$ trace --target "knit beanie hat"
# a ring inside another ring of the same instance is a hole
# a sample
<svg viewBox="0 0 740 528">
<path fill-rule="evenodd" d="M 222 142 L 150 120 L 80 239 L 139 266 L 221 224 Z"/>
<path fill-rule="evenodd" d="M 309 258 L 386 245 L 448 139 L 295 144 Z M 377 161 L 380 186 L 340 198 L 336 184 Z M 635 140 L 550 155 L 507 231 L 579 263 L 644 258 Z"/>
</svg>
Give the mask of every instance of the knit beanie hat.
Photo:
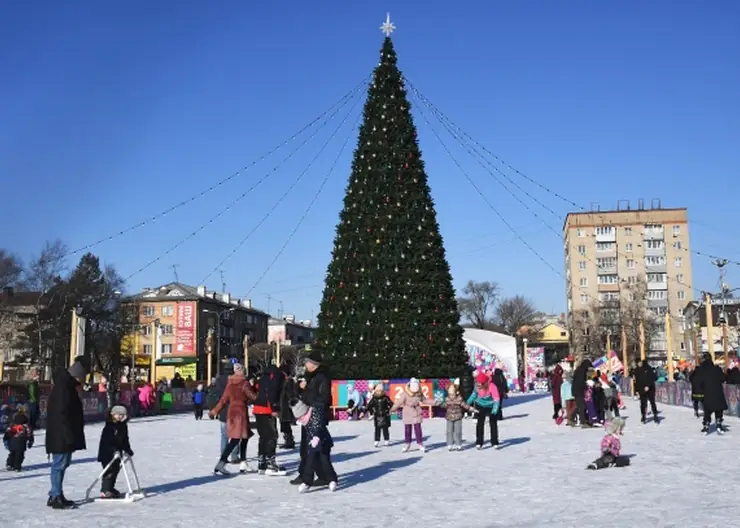
<svg viewBox="0 0 740 528">
<path fill-rule="evenodd" d="M 243 365 L 239 363 L 235 363 L 233 366 L 234 375 L 235 374 L 244 374 L 245 370 Z"/>
<path fill-rule="evenodd" d="M 127 417 L 127 408 L 121 405 L 115 405 L 115 406 L 111 408 L 110 414 L 114 416 L 118 416 Z"/>
<path fill-rule="evenodd" d="M 610 422 L 606 425 L 606 430 L 608 434 L 615 434 L 620 431 L 624 428 L 626 423 L 625 419 L 620 417 L 616 417 Z"/>
<path fill-rule="evenodd" d="M 88 370 L 84 362 L 78 358 L 74 362 L 69 368 L 68 371 L 71 376 L 77 380 L 82 380 L 88 375 Z"/>
<path fill-rule="evenodd" d="M 296 419 L 298 419 L 305 415 L 309 411 L 309 407 L 301 400 L 296 399 L 291 401 L 290 407 L 293 414 Z"/>
<path fill-rule="evenodd" d="M 321 364 L 323 359 L 321 354 L 319 351 L 313 350 L 306 358 L 306 362 L 309 362 L 314 364 L 318 366 Z"/>
<path fill-rule="evenodd" d="M 409 388 L 412 392 L 416 392 L 420 390 L 420 384 L 417 378 L 412 378 L 409 382 Z"/>
<path fill-rule="evenodd" d="M 488 382 L 489 380 L 488 376 L 485 373 L 481 372 L 475 378 L 476 383 L 480 384 L 484 384 Z"/>
</svg>

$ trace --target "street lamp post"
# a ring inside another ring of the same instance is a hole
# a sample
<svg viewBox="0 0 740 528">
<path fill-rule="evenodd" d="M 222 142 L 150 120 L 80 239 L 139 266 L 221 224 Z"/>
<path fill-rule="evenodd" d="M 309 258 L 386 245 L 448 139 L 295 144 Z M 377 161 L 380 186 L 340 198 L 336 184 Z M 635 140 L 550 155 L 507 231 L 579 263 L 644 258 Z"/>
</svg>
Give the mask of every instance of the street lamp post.
<svg viewBox="0 0 740 528">
<path fill-rule="evenodd" d="M 216 332 L 217 342 L 216 346 L 217 362 L 217 375 L 221 375 L 221 339 L 220 324 L 221 316 L 225 313 L 230 313 L 235 311 L 234 307 L 226 309 L 220 310 L 215 310 L 203 309 L 202 312 L 216 315 Z"/>
</svg>

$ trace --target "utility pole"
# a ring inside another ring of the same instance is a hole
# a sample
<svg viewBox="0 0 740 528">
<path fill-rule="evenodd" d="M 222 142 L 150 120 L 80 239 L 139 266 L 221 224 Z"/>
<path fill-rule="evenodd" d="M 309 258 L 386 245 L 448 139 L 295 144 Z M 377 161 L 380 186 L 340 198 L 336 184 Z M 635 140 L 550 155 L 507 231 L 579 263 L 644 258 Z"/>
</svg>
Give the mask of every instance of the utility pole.
<svg viewBox="0 0 740 528">
<path fill-rule="evenodd" d="M 174 264 L 170 266 L 173 271 L 175 282 L 179 282 L 179 278 L 178 274 L 177 269 L 179 266 L 178 264 Z"/>
<path fill-rule="evenodd" d="M 708 351 L 711 357 L 713 362 L 715 361 L 714 342 L 714 335 L 713 337 L 714 329 L 712 307 L 712 301 L 711 294 L 705 291 L 705 308 L 706 318 L 707 340 Z"/>
<path fill-rule="evenodd" d="M 221 279 L 222 287 L 222 293 L 226 293 L 226 285 L 224 275 L 224 271 L 221 269 L 219 269 Z"/>
<path fill-rule="evenodd" d="M 267 311 L 268 315 L 270 315 L 271 295 L 268 294 L 267 297 Z"/>
<path fill-rule="evenodd" d="M 720 277 L 720 282 L 722 305 L 720 313 L 719 322 L 722 328 L 722 341 L 723 345 L 724 367 L 725 372 L 727 372 L 729 365 L 729 348 L 727 328 L 726 299 L 726 294 L 728 287 L 725 282 L 725 267 L 728 263 L 728 259 L 715 259 L 711 263 L 718 268 Z"/>
</svg>

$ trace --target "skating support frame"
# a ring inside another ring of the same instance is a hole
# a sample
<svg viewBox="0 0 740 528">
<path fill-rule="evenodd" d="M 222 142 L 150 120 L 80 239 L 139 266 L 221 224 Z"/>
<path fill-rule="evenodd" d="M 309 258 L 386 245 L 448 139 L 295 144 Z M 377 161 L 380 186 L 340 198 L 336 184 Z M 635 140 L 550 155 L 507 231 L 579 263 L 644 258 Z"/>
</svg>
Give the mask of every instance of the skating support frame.
<svg viewBox="0 0 740 528">
<path fill-rule="evenodd" d="M 90 496 L 93 490 L 103 477 L 110 467 L 118 461 L 121 461 L 121 467 L 127 486 L 127 492 L 124 498 L 118 500 L 122 500 L 126 502 L 133 502 L 141 499 L 145 497 L 145 492 L 141 487 L 132 457 L 117 452 L 112 460 L 103 470 L 86 491 L 86 501 L 92 500 Z M 127 465 L 130 467 L 131 477 L 127 469 Z M 135 489 L 132 485 L 132 480 L 132 476 Z M 117 499 L 105 499 L 108 500 L 115 500 Z"/>
</svg>

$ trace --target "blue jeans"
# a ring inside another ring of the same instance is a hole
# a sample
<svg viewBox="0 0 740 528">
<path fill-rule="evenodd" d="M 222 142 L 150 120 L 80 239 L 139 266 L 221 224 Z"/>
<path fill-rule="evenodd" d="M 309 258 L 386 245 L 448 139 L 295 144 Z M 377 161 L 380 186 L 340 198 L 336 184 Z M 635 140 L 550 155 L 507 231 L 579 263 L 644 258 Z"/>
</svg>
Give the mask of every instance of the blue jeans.
<svg viewBox="0 0 740 528">
<path fill-rule="evenodd" d="M 228 438 L 227 433 L 227 426 L 226 422 L 220 422 L 220 443 L 221 447 L 219 453 L 219 457 L 223 453 L 230 439 Z M 235 453 L 238 453 L 238 445 L 230 455 L 232 462 L 236 457 Z"/>
<path fill-rule="evenodd" d="M 52 461 L 50 477 L 51 481 L 51 488 L 49 494 L 50 497 L 58 497 L 63 495 L 63 483 L 66 470 L 71 463 L 72 453 L 51 454 Z"/>
</svg>

